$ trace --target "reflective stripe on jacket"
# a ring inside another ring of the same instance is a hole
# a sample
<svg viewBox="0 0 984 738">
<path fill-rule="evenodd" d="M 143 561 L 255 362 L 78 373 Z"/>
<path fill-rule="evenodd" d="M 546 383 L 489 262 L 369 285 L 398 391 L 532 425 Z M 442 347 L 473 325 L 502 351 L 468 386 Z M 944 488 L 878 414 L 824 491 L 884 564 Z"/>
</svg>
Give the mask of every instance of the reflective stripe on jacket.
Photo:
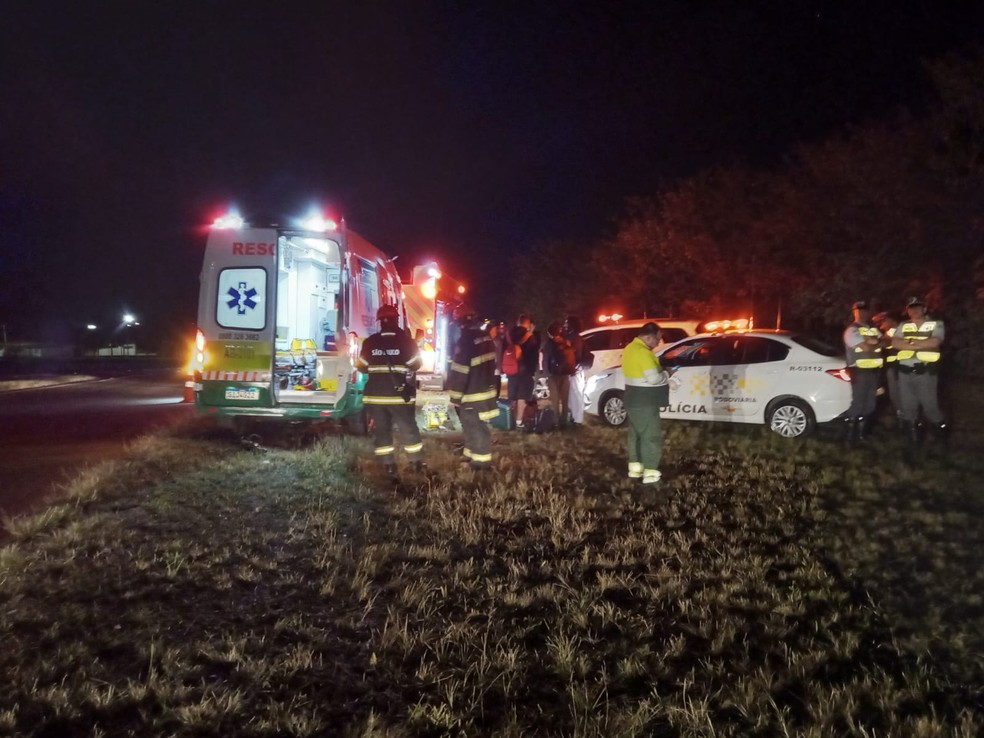
<svg viewBox="0 0 984 738">
<path fill-rule="evenodd" d="M 496 354 L 495 345 L 486 333 L 476 328 L 466 328 L 462 332 L 454 350 L 448 381 L 450 399 L 455 406 L 465 406 L 475 409 L 482 420 L 490 420 L 499 414 L 495 384 L 495 372 Z"/>
<path fill-rule="evenodd" d="M 356 367 L 359 371 L 368 375 L 363 394 L 363 403 L 371 405 L 398 405 L 415 403 L 416 387 L 412 375 L 422 366 L 417 343 L 399 328 L 388 328 L 367 338 L 363 343 Z"/>
</svg>

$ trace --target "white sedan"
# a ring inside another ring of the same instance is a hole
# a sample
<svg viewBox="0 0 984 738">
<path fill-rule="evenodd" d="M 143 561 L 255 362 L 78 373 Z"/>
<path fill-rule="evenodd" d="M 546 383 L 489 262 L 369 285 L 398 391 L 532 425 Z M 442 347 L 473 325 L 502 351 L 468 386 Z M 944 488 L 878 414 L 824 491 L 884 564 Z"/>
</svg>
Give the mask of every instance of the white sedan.
<svg viewBox="0 0 984 738">
<path fill-rule="evenodd" d="M 662 366 L 675 369 L 669 395 L 669 404 L 660 411 L 663 418 L 766 424 L 783 437 L 797 437 L 814 432 L 816 424 L 834 420 L 849 408 L 851 400 L 850 379 L 843 353 L 807 335 L 786 331 L 749 331 L 737 333 L 704 334 L 681 340 L 658 352 Z M 624 377 L 620 366 L 596 374 L 587 383 L 585 394 L 586 412 L 598 415 L 610 426 L 625 424 Z"/>
</svg>

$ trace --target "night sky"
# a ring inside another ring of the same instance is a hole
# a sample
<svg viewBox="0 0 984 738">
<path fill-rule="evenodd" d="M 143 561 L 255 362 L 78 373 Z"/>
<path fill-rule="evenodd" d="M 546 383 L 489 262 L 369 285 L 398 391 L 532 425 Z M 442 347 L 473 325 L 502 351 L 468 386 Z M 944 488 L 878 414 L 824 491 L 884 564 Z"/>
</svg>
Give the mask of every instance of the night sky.
<svg viewBox="0 0 984 738">
<path fill-rule="evenodd" d="M 471 285 L 479 307 L 492 312 L 501 306 L 508 257 L 548 238 L 596 238 L 609 232 L 627 196 L 648 194 L 709 166 L 775 166 L 796 142 L 818 140 L 858 123 L 906 108 L 918 113 L 929 97 L 921 61 L 982 42 L 984 2 L 654 1 L 641 3 L 361 2 L 55 2 L 8 0 L 2 6 L 4 41 L 0 48 L 0 316 L 11 338 L 32 338 L 66 326 L 113 321 L 127 308 L 151 326 L 191 325 L 194 321 L 205 223 L 230 202 L 246 213 L 299 214 L 315 203 L 331 204 L 352 227 L 409 265 L 436 256 Z"/>
</svg>

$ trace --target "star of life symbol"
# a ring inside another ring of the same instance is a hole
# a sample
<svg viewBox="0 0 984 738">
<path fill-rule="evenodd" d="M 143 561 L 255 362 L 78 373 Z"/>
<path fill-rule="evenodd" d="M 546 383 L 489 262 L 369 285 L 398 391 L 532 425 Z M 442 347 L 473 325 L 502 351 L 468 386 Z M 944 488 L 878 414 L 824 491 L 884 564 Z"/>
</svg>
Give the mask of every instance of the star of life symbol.
<svg viewBox="0 0 984 738">
<path fill-rule="evenodd" d="M 257 290 L 252 287 L 248 287 L 246 281 L 240 281 L 237 287 L 230 287 L 227 293 L 231 298 L 227 302 L 227 307 L 231 309 L 234 307 L 239 315 L 245 315 L 247 310 L 256 308 L 258 303 L 251 299 L 257 295 Z"/>
</svg>

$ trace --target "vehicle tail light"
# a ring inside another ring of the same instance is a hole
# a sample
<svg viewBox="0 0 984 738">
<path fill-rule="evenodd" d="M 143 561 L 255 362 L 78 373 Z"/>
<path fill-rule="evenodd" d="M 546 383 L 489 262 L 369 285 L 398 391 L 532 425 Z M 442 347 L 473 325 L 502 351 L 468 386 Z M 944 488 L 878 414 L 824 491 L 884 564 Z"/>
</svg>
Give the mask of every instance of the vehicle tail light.
<svg viewBox="0 0 984 738">
<path fill-rule="evenodd" d="M 843 367 L 838 369 L 832 369 L 826 370 L 826 374 L 827 374 L 833 377 L 847 382 L 851 382 L 851 377 L 849 371 L 847 367 Z"/>
</svg>

